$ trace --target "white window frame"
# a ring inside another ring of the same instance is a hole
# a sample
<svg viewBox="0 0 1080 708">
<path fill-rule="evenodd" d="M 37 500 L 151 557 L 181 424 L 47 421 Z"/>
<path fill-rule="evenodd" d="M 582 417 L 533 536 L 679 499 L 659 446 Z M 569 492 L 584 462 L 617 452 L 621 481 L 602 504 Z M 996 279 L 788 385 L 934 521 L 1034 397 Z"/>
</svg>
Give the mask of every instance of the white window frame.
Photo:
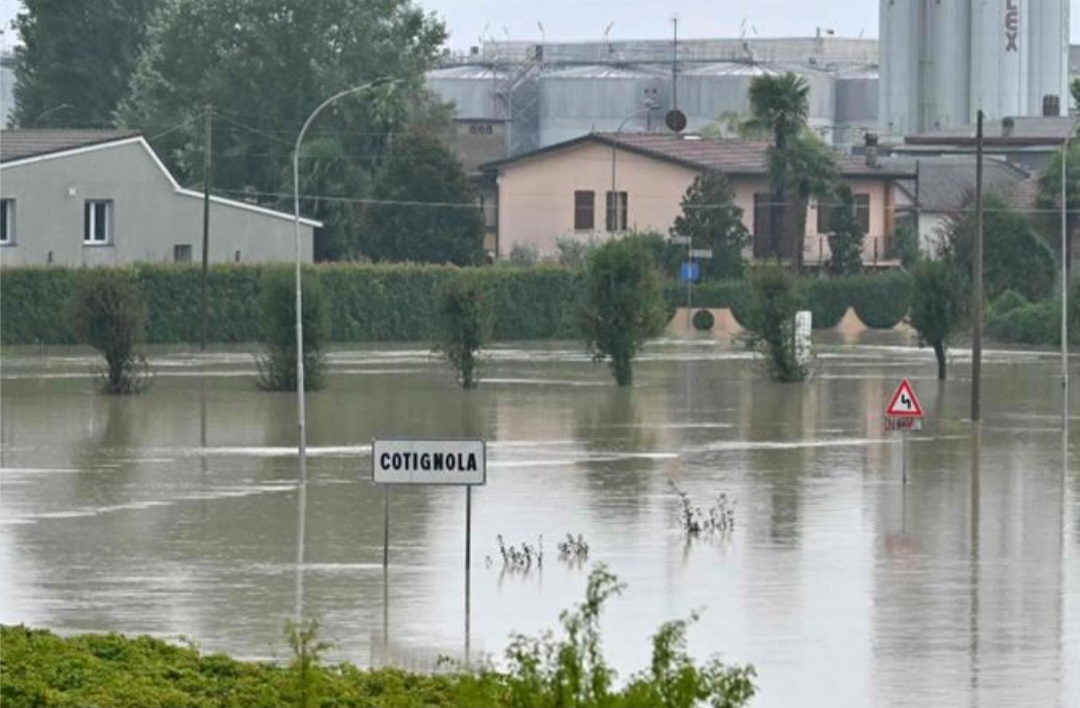
<svg viewBox="0 0 1080 708">
<path fill-rule="evenodd" d="M 0 214 L 0 218 L 4 219 L 4 230 L 6 234 L 6 238 L 0 239 L 0 246 L 10 246 L 15 245 L 15 199 L 11 198 L 2 198 L 0 201 L 5 207 Z"/>
<path fill-rule="evenodd" d="M 83 246 L 102 246 L 111 245 L 113 241 L 113 217 L 114 201 L 109 199 L 89 199 L 84 202 L 84 212 L 83 221 L 84 227 Z M 96 228 L 98 211 L 96 207 L 104 204 L 104 239 L 97 239 L 92 236 L 99 230 Z M 85 211 L 90 208 L 89 221 Z"/>
</svg>

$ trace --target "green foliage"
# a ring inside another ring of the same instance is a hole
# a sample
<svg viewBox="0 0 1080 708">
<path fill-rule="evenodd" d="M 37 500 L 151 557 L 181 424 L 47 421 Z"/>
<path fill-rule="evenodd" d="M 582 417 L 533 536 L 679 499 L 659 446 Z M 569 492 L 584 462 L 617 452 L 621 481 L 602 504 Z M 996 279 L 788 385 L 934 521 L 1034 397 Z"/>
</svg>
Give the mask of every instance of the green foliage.
<svg viewBox="0 0 1080 708">
<path fill-rule="evenodd" d="M 715 319 L 713 315 L 709 310 L 704 309 L 700 309 L 693 313 L 692 324 L 695 330 L 702 331 L 711 331 L 715 324 Z"/>
<path fill-rule="evenodd" d="M 408 261 L 422 263 L 450 263 L 461 266 L 481 264 L 484 259 L 484 222 L 479 206 L 468 206 L 476 203 L 476 197 L 457 156 L 436 138 L 416 130 L 396 138 L 391 145 L 388 158 L 376 181 L 373 195 L 380 202 L 370 206 L 365 217 L 366 233 L 364 248 L 366 254 L 378 261 Z"/>
<path fill-rule="evenodd" d="M 862 253 L 865 234 L 856 216 L 855 201 L 851 189 L 845 185 L 836 189 L 837 206 L 829 208 L 829 229 L 828 240 L 831 254 L 828 264 L 828 272 L 833 276 L 856 275 L 862 271 Z"/>
<path fill-rule="evenodd" d="M 399 264 L 350 264 L 340 263 L 304 267 L 304 281 L 318 282 L 325 292 L 331 325 L 330 340 L 344 342 L 381 341 L 431 341 L 437 336 L 438 296 L 441 286 L 461 270 L 443 266 Z M 549 264 L 532 268 L 481 268 L 473 271 L 490 292 L 495 321 L 492 337 L 500 341 L 577 337 L 578 329 L 576 314 L 579 295 L 583 290 L 583 274 Z M 34 268 L 4 268 L 0 283 L 0 302 L 4 308 L 0 323 L 0 341 L 4 344 L 69 344 L 77 341 L 71 320 L 54 315 L 67 309 L 77 287 L 90 269 Z M 120 270 L 136 284 L 147 306 L 146 340 L 151 343 L 198 342 L 200 322 L 198 266 L 170 265 L 141 265 Z M 210 342 L 255 342 L 260 340 L 262 277 L 268 266 L 242 264 L 212 265 L 209 272 Z"/>
<path fill-rule="evenodd" d="M 585 241 L 571 236 L 556 237 L 556 246 L 558 250 L 558 265 L 574 269 L 584 269 L 588 256 L 593 247 Z"/>
<path fill-rule="evenodd" d="M 886 273 L 851 278 L 848 285 L 851 289 L 851 303 L 862 322 L 872 329 L 889 329 L 901 322 L 910 309 L 912 298 L 911 278 L 906 273 L 895 271 Z"/>
<path fill-rule="evenodd" d="M 1037 345 L 1059 346 L 1061 339 L 1061 303 L 1057 296 L 1038 303 L 1021 303 L 1006 292 L 995 302 L 988 312 L 987 333 L 989 337 L 1001 342 Z M 1069 345 L 1080 345 L 1080 283 L 1073 283 L 1068 296 Z"/>
<path fill-rule="evenodd" d="M 682 212 L 675 220 L 670 235 L 691 238 L 692 247 L 713 249 L 713 257 L 701 263 L 702 276 L 712 278 L 740 278 L 743 273 L 743 261 L 742 250 L 750 243 L 750 235 L 742 221 L 743 210 L 734 204 L 734 190 L 720 171 L 708 171 L 698 175 L 687 189 L 681 201 Z"/>
<path fill-rule="evenodd" d="M 815 278 L 801 281 L 798 288 L 800 309 L 809 309 L 812 314 L 812 326 L 816 329 L 829 329 L 839 324 L 853 301 L 853 293 L 850 285 L 852 279 L 836 278 L 825 279 Z"/>
<path fill-rule="evenodd" d="M 794 318 L 799 306 L 794 280 L 788 273 L 777 267 L 757 268 L 750 276 L 750 297 L 745 325 L 747 329 L 747 341 L 752 348 L 764 357 L 767 369 L 772 378 L 781 382 L 802 382 L 808 374 L 807 367 L 796 360 Z"/>
<path fill-rule="evenodd" d="M 539 259 L 538 249 L 534 246 L 529 244 L 525 244 L 515 243 L 511 249 L 508 258 L 510 264 L 517 267 L 531 267 L 536 265 Z"/>
<path fill-rule="evenodd" d="M 462 387 L 468 389 L 474 388 L 477 383 L 476 371 L 479 365 L 478 353 L 489 338 L 492 327 L 492 316 L 489 297 L 480 279 L 463 275 L 448 282 L 444 287 L 440 297 L 439 314 L 439 334 L 433 347 L 444 356 L 448 364 L 455 372 Z"/>
<path fill-rule="evenodd" d="M 657 231 L 637 231 L 631 230 L 628 235 L 640 238 L 663 274 L 670 278 L 678 278 L 681 264 L 686 261 L 687 255 L 686 246 L 674 244 Z"/>
<path fill-rule="evenodd" d="M 912 286 L 913 294 L 911 310 L 909 317 L 910 324 L 918 333 L 920 346 L 931 346 L 934 350 L 938 365 L 938 379 L 946 379 L 946 345 L 963 324 L 970 295 L 966 283 L 951 264 L 936 260 L 922 260 L 916 264 L 912 272 L 913 280 Z"/>
<path fill-rule="evenodd" d="M 784 202 L 783 216 L 784 239 L 789 245 L 786 252 L 791 254 L 792 269 L 797 273 L 802 266 L 805 244 L 807 209 L 811 196 L 822 202 L 832 202 L 839 175 L 832 150 L 814 133 L 806 130 L 788 141 L 786 149 L 769 148 L 769 170 L 772 180 L 786 180 L 785 194 L 793 196 Z"/>
<path fill-rule="evenodd" d="M 1070 85 L 1070 91 L 1076 110 L 1080 111 L 1080 77 L 1072 81 Z"/>
<path fill-rule="evenodd" d="M 15 82 L 13 90 L 15 105 L 10 119 L 13 125 L 23 128 L 77 127 L 102 128 L 111 127 L 115 108 L 128 92 L 128 82 L 140 53 L 151 17 L 160 0 L 25 0 L 13 24 L 22 42 L 15 45 Z"/>
<path fill-rule="evenodd" d="M 1049 244 L 1056 257 L 1060 259 L 1061 240 L 1062 161 L 1065 160 L 1066 175 L 1065 194 L 1067 208 L 1066 217 L 1066 230 L 1074 239 L 1080 224 L 1080 142 L 1073 140 L 1067 154 L 1065 150 L 1056 151 L 1039 178 L 1039 189 L 1036 201 L 1038 207 L 1042 212 L 1039 221 L 1045 236 L 1045 242 Z M 1067 268 L 1072 268 L 1072 239 L 1066 241 Z"/>
<path fill-rule="evenodd" d="M 1006 290 L 993 302 L 987 313 L 988 319 L 993 319 L 1019 308 L 1028 306 L 1030 303 L 1023 295 L 1013 290 Z"/>
<path fill-rule="evenodd" d="M 297 391 L 296 288 L 294 272 L 286 267 L 276 267 L 265 271 L 261 291 L 261 340 L 264 350 L 263 356 L 257 357 L 260 387 L 272 391 Z M 323 354 L 329 329 L 328 312 L 325 296 L 319 282 L 306 277 L 302 282 L 302 303 L 304 390 L 319 390 L 325 385 L 325 365 Z"/>
<path fill-rule="evenodd" d="M 785 148 L 788 140 L 797 136 L 807 123 L 809 115 L 809 96 L 810 88 L 806 80 L 794 73 L 789 72 L 784 74 L 765 74 L 757 76 L 752 80 L 749 91 L 750 106 L 752 115 L 750 127 L 771 131 L 774 138 L 774 146 L 781 150 Z"/>
<path fill-rule="evenodd" d="M 0 702 L 10 708 L 46 708 L 66 706 L 167 707 L 223 708 L 237 706 L 431 706 L 512 706 L 519 708 L 562 706 L 633 708 L 641 706 L 740 708 L 755 694 L 753 666 L 724 666 L 716 657 L 699 666 L 686 652 L 685 632 L 697 616 L 664 624 L 654 636 L 651 666 L 631 676 L 623 689 L 615 687 L 615 673 L 603 657 L 599 621 L 604 603 L 626 587 L 601 565 L 590 573 L 584 603 L 560 615 L 564 636 L 556 638 L 550 631 L 535 639 L 515 635 L 506 653 L 510 669 L 504 673 L 487 668 L 434 675 L 408 673 L 394 669 L 365 670 L 348 663 L 320 666 L 321 655 L 329 646 L 318 639 L 318 623 L 309 620 L 298 625 L 289 623 L 286 634 L 293 657 L 288 667 L 237 661 L 220 654 L 202 656 L 195 648 L 174 646 L 148 637 L 127 638 L 114 634 L 61 638 L 48 631 L 16 626 L 0 626 Z"/>
<path fill-rule="evenodd" d="M 984 256 L 984 291 L 990 302 L 1006 290 L 1013 289 L 1032 301 L 1038 301 L 1049 295 L 1053 288 L 1055 276 L 1055 258 L 1043 241 L 1037 237 L 1027 219 L 996 195 L 990 194 L 984 200 L 983 252 Z M 974 210 L 967 210 L 952 219 L 947 228 L 941 254 L 947 261 L 955 265 L 965 277 L 973 278 L 975 223 Z"/>
<path fill-rule="evenodd" d="M 78 340 L 93 347 L 105 358 L 106 366 L 100 381 L 101 392 L 108 394 L 130 394 L 143 392 L 146 385 L 146 363 L 144 357 L 136 351 L 136 345 L 142 340 L 145 323 L 145 309 L 137 288 L 125 271 L 97 267 L 86 272 L 77 289 L 72 316 Z"/>
<path fill-rule="evenodd" d="M 919 244 L 918 234 L 912 224 L 904 223 L 896 226 L 893 242 L 896 256 L 900 261 L 903 268 L 910 270 L 922 256 Z"/>
<path fill-rule="evenodd" d="M 409 0 L 230 0 L 173 0 L 159 4 L 130 84 L 130 93 L 117 110 L 119 123 L 156 137 L 153 147 L 183 184 L 201 183 L 204 145 L 202 121 L 195 120 L 208 104 L 214 108 L 213 181 L 215 189 L 235 194 L 251 185 L 267 205 L 292 210 L 292 154 L 296 138 L 307 116 L 329 96 L 384 76 L 402 80 L 397 85 L 376 88 L 337 101 L 312 124 L 300 163 L 302 194 L 325 195 L 328 199 L 304 199 L 300 212 L 326 221 L 327 243 L 320 238 L 316 247 L 320 258 L 349 259 L 358 253 L 362 228 L 357 209 L 335 199 L 371 198 L 373 178 L 385 158 L 389 136 L 421 125 L 431 132 L 450 117 L 423 87 L 423 75 L 433 64 L 447 36 L 443 23 Z M 88 86 L 97 87 L 99 72 L 87 67 Z M 92 33 L 96 42 L 113 36 L 110 30 Z"/>
<path fill-rule="evenodd" d="M 647 246 L 641 237 L 630 235 L 608 242 L 590 254 L 586 277 L 586 292 L 582 321 L 582 332 L 589 350 L 597 360 L 608 359 L 618 386 L 629 386 L 632 381 L 632 361 L 645 340 L 660 333 L 667 320 L 660 273 Z"/>
</svg>

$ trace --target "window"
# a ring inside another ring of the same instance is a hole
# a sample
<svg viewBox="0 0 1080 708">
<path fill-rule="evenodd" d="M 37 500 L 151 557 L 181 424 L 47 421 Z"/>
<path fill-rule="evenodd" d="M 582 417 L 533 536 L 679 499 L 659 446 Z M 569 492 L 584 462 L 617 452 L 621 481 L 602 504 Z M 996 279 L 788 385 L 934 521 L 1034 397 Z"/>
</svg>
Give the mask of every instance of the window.
<svg viewBox="0 0 1080 708">
<path fill-rule="evenodd" d="M 606 194 L 606 212 L 605 223 L 607 232 L 616 232 L 626 230 L 628 221 L 627 217 L 628 213 L 628 193 L 624 191 L 614 192 L 608 191 Z"/>
<path fill-rule="evenodd" d="M 189 244 L 174 244 L 174 263 L 192 263 L 192 246 Z"/>
<path fill-rule="evenodd" d="M 0 202 L 0 245 L 10 245 L 14 243 L 14 199 L 2 199 Z"/>
<path fill-rule="evenodd" d="M 112 200 L 89 200 L 85 202 L 84 215 L 84 244 L 107 244 L 111 241 Z"/>
<path fill-rule="evenodd" d="M 595 193 L 592 191 L 575 191 L 574 196 L 574 230 L 590 230 L 594 229 L 595 221 Z"/>
<path fill-rule="evenodd" d="M 855 216 L 864 234 L 869 233 L 870 219 L 870 195 L 866 193 L 859 193 L 854 195 Z M 830 205 L 823 205 L 819 200 L 817 208 L 817 234 L 826 234 L 831 232 L 830 219 Z"/>
<path fill-rule="evenodd" d="M 773 199 L 771 193 L 754 193 L 753 243 L 753 254 L 755 258 L 765 258 L 773 254 L 771 228 L 771 207 Z"/>
</svg>

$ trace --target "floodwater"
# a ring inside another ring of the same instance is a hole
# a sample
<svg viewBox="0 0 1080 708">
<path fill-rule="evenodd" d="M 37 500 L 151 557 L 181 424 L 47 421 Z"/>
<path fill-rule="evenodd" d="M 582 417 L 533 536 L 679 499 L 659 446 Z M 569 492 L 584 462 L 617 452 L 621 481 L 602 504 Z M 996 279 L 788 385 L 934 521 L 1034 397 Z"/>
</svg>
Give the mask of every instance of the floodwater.
<svg viewBox="0 0 1080 708">
<path fill-rule="evenodd" d="M 604 366 L 592 363 L 574 344 L 495 348 L 478 391 L 462 392 L 424 349 L 379 346 L 333 353 L 328 389 L 308 396 L 309 452 L 302 563 L 297 574 L 298 509 L 295 398 L 254 389 L 252 357 L 244 352 L 156 353 L 154 387 L 142 397 L 106 398 L 92 392 L 93 359 L 75 350 L 4 350 L 2 377 L 0 547 L 0 620 L 74 632 L 112 630 L 194 640 L 204 649 L 250 658 L 287 659 L 283 628 L 298 604 L 320 619 L 334 659 L 430 668 L 438 655 L 464 656 L 464 488 L 394 488 L 390 498 L 390 567 L 383 598 L 383 490 L 369 483 L 372 437 L 482 437 L 488 441 L 488 483 L 473 492 L 470 651 L 499 659 L 512 631 L 536 634 L 582 597 L 588 569 L 559 562 L 555 548 L 568 531 L 590 543 L 589 562 L 605 562 L 628 586 L 603 615 L 605 652 L 623 677 L 648 664 L 648 638 L 661 622 L 703 611 L 688 640 L 693 655 L 756 665 L 760 692 L 753 706 L 1080 706 L 1080 449 L 1063 435 L 1060 360 L 1046 353 L 987 351 L 984 363 L 984 418 L 976 445 L 968 414 L 970 384 L 964 352 L 953 352 L 952 381 L 937 383 L 932 356 L 890 333 L 865 346 L 819 345 L 816 376 L 806 385 L 771 384 L 743 351 L 721 341 L 669 341 L 650 346 L 636 366 L 634 388 L 618 391 Z M 734 501 L 736 527 L 728 536 L 688 541 L 679 528 L 673 480 L 706 509 L 720 492 Z M 881 428 L 887 397 L 903 376 L 910 377 L 930 418 L 905 444 Z M 515 544 L 544 537 L 543 569 L 504 574 L 496 534 Z"/>
</svg>

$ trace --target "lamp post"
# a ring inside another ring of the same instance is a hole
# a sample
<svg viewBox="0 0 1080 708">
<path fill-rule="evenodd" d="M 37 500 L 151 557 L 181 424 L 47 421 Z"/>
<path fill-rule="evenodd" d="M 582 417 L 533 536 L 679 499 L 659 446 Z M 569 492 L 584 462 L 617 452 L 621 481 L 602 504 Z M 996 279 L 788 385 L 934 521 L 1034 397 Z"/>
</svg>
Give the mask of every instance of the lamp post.
<svg viewBox="0 0 1080 708">
<path fill-rule="evenodd" d="M 1070 236 L 1068 232 L 1068 214 L 1067 165 L 1071 144 L 1072 135 L 1080 122 L 1080 118 L 1072 122 L 1068 133 L 1063 143 L 1061 174 L 1061 361 L 1063 382 L 1064 414 L 1064 425 L 1068 427 L 1069 403 L 1068 343 L 1068 299 L 1069 281 L 1068 274 L 1069 268 L 1067 243 Z"/>
<path fill-rule="evenodd" d="M 628 121 L 644 113 L 650 112 L 657 107 L 651 100 L 646 103 L 645 107 L 638 110 L 625 117 L 619 125 L 615 133 L 615 137 L 612 142 L 611 185 L 611 193 L 610 204 L 605 204 L 611 210 L 611 231 L 616 232 L 618 224 L 618 204 L 616 188 L 616 167 L 618 140 L 619 135 Z"/>
<path fill-rule="evenodd" d="M 302 486 L 307 481 L 306 460 L 306 429 L 305 406 L 303 350 L 301 252 L 298 177 L 300 147 L 306 131 L 319 113 L 330 104 L 345 96 L 356 94 L 378 86 L 399 81 L 387 77 L 383 77 L 362 85 L 344 90 L 332 96 L 319 105 L 307 118 L 300 131 L 295 144 L 293 159 L 294 205 L 295 267 L 296 348 L 297 408 L 299 440 L 298 445 L 299 482 Z"/>
</svg>

